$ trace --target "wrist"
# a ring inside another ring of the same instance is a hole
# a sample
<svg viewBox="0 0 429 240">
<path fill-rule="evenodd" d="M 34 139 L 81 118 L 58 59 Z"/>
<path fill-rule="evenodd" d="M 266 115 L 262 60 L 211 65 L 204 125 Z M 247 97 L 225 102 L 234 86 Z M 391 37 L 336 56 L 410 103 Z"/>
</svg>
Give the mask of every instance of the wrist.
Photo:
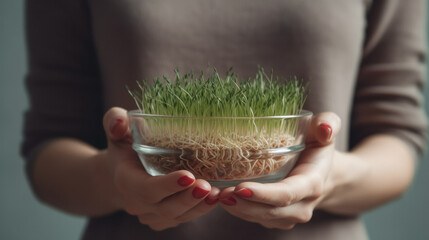
<svg viewBox="0 0 429 240">
<path fill-rule="evenodd" d="M 323 210 L 333 213 L 347 215 L 355 215 L 371 209 L 394 199 L 402 195 L 411 182 L 414 174 L 414 159 L 412 153 L 406 145 L 400 140 L 395 137 L 384 135 L 375 135 L 365 139 L 349 153 L 335 153 L 332 162 L 331 172 L 328 177 L 327 184 L 332 186 L 332 189 L 327 188 L 326 193 L 320 201 L 317 207 Z"/>
<path fill-rule="evenodd" d="M 343 152 L 335 151 L 333 159 L 330 173 L 326 181 L 326 187 L 327 191 L 316 208 L 330 212 L 339 213 L 344 213 L 339 207 L 344 199 L 345 195 L 341 194 L 355 187 L 356 184 L 361 180 L 365 178 L 369 173 L 370 168 L 367 162 L 361 160 L 360 157 L 355 154 L 347 152 Z"/>
<path fill-rule="evenodd" d="M 91 157 L 90 161 L 92 162 L 91 167 L 92 182 L 93 188 L 95 192 L 99 197 L 100 204 L 104 205 L 111 212 L 117 211 L 121 209 L 121 204 L 120 195 L 115 186 L 114 181 L 114 169 L 113 162 L 108 157 L 107 150 L 100 150 L 97 154 Z"/>
</svg>

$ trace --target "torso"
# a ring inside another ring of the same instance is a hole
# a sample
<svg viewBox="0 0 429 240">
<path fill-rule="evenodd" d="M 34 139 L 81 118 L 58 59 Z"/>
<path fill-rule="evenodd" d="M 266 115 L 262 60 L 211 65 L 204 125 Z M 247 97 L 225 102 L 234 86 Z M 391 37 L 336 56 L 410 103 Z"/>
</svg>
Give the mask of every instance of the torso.
<svg viewBox="0 0 429 240">
<path fill-rule="evenodd" d="M 135 81 L 165 75 L 173 76 L 173 69 L 178 68 L 183 72 L 205 70 L 209 63 L 223 73 L 231 67 L 244 78 L 255 74 L 259 64 L 266 69 L 274 69 L 276 75 L 287 77 L 296 76 L 309 82 L 310 94 L 305 108 L 317 113 L 324 111 L 334 111 L 343 119 L 343 128 L 337 142 L 339 150 L 346 150 L 348 146 L 348 130 L 354 91 L 365 35 L 365 16 L 368 3 L 363 0 L 328 0 L 324 1 L 302 0 L 270 0 L 266 1 L 250 0 L 227 1 L 223 0 L 186 0 L 182 1 L 166 0 L 157 1 L 147 0 L 90 0 L 93 33 L 103 80 L 106 109 L 112 106 L 120 106 L 130 109 L 136 108 L 124 85 L 134 86 Z M 235 231 L 234 236 L 251 232 L 253 237 L 248 239 L 261 239 L 257 236 L 273 236 L 269 239 L 366 239 L 365 233 L 358 219 L 352 218 L 341 218 L 329 215 L 318 217 L 309 224 L 301 225 L 296 229 L 288 232 L 268 230 L 254 224 L 241 221 L 230 216 L 220 209 L 191 223 L 185 224 L 161 234 L 163 237 L 180 236 L 184 239 L 204 237 L 205 239 L 219 237 L 227 238 L 229 231 Z M 146 236 L 156 236 L 146 227 L 140 226 L 135 218 L 124 214 L 117 214 L 99 221 L 109 225 L 122 221 L 116 233 L 109 235 L 127 236 L 131 239 Z"/>
</svg>

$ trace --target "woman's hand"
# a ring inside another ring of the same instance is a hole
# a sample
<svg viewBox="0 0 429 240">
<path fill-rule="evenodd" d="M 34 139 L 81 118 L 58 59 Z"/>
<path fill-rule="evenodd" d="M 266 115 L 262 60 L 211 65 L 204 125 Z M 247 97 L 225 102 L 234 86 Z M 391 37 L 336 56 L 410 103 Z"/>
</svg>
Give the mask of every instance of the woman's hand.
<svg viewBox="0 0 429 240">
<path fill-rule="evenodd" d="M 296 166 L 286 179 L 276 183 L 265 184 L 250 182 L 241 183 L 235 187 L 227 188 L 222 191 L 219 197 L 221 204 L 225 210 L 231 214 L 248 221 L 259 223 L 264 226 L 270 228 L 289 229 L 293 228 L 295 224 L 308 222 L 311 218 L 314 210 L 320 201 L 332 191 L 333 185 L 330 180 L 331 164 L 335 154 L 334 140 L 341 127 L 340 119 L 334 113 L 323 113 L 313 117 L 306 141 L 306 148 L 302 153 Z"/>
<path fill-rule="evenodd" d="M 220 189 L 211 186 L 207 181 L 201 179 L 197 179 L 189 172 L 184 170 L 175 172 L 162 176 L 150 176 L 145 170 L 141 164 L 135 152 L 131 147 L 132 142 L 127 115 L 125 110 L 120 108 L 112 108 L 105 114 L 103 122 L 104 127 L 108 140 L 108 148 L 97 156 L 102 158 L 110 163 L 109 169 L 116 194 L 115 203 L 120 208 L 132 215 L 138 216 L 140 223 L 149 225 L 153 230 L 162 230 L 199 217 L 205 214 L 214 208 Z"/>
</svg>

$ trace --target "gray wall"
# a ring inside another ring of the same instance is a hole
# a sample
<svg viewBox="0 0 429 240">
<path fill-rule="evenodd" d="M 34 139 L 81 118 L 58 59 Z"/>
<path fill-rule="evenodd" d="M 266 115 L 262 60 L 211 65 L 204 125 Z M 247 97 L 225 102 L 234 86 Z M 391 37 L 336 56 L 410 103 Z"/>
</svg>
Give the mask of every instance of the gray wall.
<svg viewBox="0 0 429 240">
<path fill-rule="evenodd" d="M 67 215 L 38 203 L 31 193 L 23 173 L 23 162 L 18 153 L 18 148 L 21 137 L 21 131 L 23 112 L 27 105 L 27 100 L 23 85 L 23 79 L 26 68 L 26 63 L 23 34 L 23 0 L 0 0 L 0 137 L 0 239 L 10 240 L 21 239 L 65 240 L 78 239 L 85 222 L 84 219 Z M 429 214 L 429 186 L 429 159 L 424 159 L 420 164 L 419 171 L 414 185 L 403 198 L 388 205 L 366 214 L 364 216 L 371 238 L 377 240 L 381 239 L 398 240 L 408 239 L 419 240 L 429 240 L 429 222 L 427 218 Z"/>
</svg>

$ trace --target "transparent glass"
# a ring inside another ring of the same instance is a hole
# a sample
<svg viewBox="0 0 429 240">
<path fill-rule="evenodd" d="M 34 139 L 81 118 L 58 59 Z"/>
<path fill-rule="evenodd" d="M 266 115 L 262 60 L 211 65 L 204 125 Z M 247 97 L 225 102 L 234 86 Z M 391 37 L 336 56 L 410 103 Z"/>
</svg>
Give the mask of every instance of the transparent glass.
<svg viewBox="0 0 429 240">
<path fill-rule="evenodd" d="M 147 172 L 153 176 L 168 174 L 173 171 L 185 169 L 193 173 L 195 177 L 205 179 L 215 186 L 221 187 L 234 186 L 244 181 L 269 182 L 276 182 L 286 177 L 295 165 L 300 153 L 305 147 L 305 139 L 312 114 L 310 111 L 303 110 L 300 114 L 296 115 L 257 117 L 187 117 L 143 114 L 138 110 L 129 111 L 131 129 L 133 140 L 133 149 L 137 152 L 140 159 Z"/>
</svg>

